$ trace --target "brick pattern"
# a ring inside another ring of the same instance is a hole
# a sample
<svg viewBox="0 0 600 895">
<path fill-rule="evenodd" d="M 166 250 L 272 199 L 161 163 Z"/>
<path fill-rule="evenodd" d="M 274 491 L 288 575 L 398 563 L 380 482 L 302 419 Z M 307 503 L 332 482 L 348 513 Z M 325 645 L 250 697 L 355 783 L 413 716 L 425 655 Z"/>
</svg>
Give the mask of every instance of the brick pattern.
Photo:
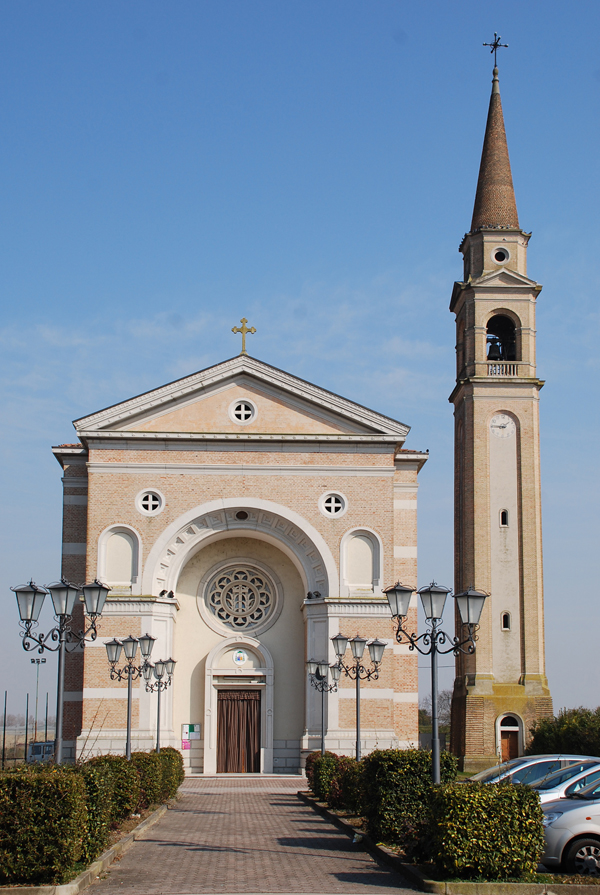
<svg viewBox="0 0 600 895">
<path fill-rule="evenodd" d="M 304 778 L 261 778 L 225 775 L 219 778 L 187 779 L 181 788 L 181 800 L 139 841 L 90 888 L 91 895 L 113 895 L 124 892 L 134 895 L 233 893 L 345 893 L 351 895 L 389 891 L 407 895 L 411 891 L 402 877 L 374 860 L 365 852 L 352 845 L 352 840 L 297 799 L 296 790 L 307 788 Z"/>
</svg>

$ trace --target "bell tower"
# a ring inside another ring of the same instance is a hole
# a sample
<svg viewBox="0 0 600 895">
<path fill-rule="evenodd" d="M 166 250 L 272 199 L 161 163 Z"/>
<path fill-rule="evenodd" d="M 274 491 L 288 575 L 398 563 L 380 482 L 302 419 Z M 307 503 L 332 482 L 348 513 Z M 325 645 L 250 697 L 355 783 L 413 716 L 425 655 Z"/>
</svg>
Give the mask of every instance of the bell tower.
<svg viewBox="0 0 600 895">
<path fill-rule="evenodd" d="M 539 435 L 539 393 L 544 383 L 537 378 L 535 312 L 541 286 L 527 277 L 527 248 L 530 236 L 519 227 L 499 88 L 498 69 L 494 66 L 492 89 L 471 227 L 459 247 L 464 259 L 464 280 L 455 283 L 449 309 L 456 315 L 456 384 L 449 400 L 455 407 L 455 593 L 472 586 L 491 594 L 483 610 L 476 653 L 457 658 L 453 698 L 451 748 L 462 760 L 465 770 L 478 771 L 499 760 L 523 754 L 530 727 L 537 718 L 552 715 L 552 704 L 545 671 Z"/>
</svg>

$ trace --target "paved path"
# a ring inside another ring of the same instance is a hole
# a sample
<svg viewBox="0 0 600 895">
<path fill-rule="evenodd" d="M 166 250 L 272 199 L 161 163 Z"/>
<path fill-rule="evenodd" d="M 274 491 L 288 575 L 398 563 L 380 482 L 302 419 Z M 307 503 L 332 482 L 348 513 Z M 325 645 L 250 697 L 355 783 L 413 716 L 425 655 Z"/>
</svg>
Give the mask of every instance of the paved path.
<svg viewBox="0 0 600 895">
<path fill-rule="evenodd" d="M 315 895 L 365 895 L 369 893 L 413 895 L 403 877 L 372 859 L 368 854 L 352 845 L 351 840 L 297 798 L 296 790 L 306 788 L 306 781 L 299 777 L 244 777 L 188 778 L 181 787 L 181 797 L 176 806 L 148 831 L 144 840 L 136 842 L 120 861 L 113 863 L 104 879 L 96 881 L 88 891 L 90 895 L 208 895 L 214 893 L 311 893 Z"/>
</svg>

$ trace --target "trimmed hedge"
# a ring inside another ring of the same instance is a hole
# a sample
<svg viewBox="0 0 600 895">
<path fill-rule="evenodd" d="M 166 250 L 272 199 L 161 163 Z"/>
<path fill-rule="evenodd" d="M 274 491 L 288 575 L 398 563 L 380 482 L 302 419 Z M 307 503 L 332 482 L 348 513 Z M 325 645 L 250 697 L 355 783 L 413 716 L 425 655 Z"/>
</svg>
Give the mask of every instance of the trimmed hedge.
<svg viewBox="0 0 600 895">
<path fill-rule="evenodd" d="M 312 765 L 312 774 L 313 780 L 311 788 L 316 798 L 320 801 L 327 802 L 328 800 L 331 783 L 335 775 L 337 767 L 338 756 L 335 753 L 327 752 L 324 755 L 318 754 Z"/>
<path fill-rule="evenodd" d="M 421 860 L 424 856 L 423 851 L 427 846 L 432 788 L 432 756 L 430 751 L 413 749 L 403 750 L 375 750 L 362 760 L 362 782 L 364 793 L 364 811 L 370 836 L 376 841 L 399 845 L 409 859 Z M 452 783 L 457 777 L 457 758 L 449 753 L 443 751 L 440 756 L 442 783 Z"/>
<path fill-rule="evenodd" d="M 63 882 L 72 868 L 83 856 L 86 845 L 88 814 L 86 806 L 86 789 L 83 776 L 70 769 L 51 767 L 33 770 L 28 767 L 13 770 L 0 774 L 0 881 L 7 884 L 38 884 Z"/>
<path fill-rule="evenodd" d="M 336 767 L 329 787 L 328 804 L 334 808 L 343 808 L 356 815 L 361 814 L 363 801 L 362 786 L 362 764 L 354 758 L 346 756 L 336 756 Z"/>
<path fill-rule="evenodd" d="M 143 809 L 160 802 L 163 795 L 163 763 L 161 759 L 162 751 L 159 755 L 155 752 L 134 752 L 131 756 L 131 763 L 137 770 L 139 775 L 140 793 L 138 807 Z"/>
<path fill-rule="evenodd" d="M 129 816 L 137 809 L 140 799 L 140 778 L 136 767 L 123 756 L 108 754 L 94 757 L 84 764 L 82 768 L 90 766 L 105 768 L 114 782 L 110 809 L 111 822 L 115 824 Z"/>
<path fill-rule="evenodd" d="M 534 873 L 544 849 L 543 816 L 537 792 L 524 785 L 464 783 L 435 787 L 432 795 L 431 842 L 431 857 L 442 875 L 466 880 L 476 878 L 499 880 L 520 878 Z"/>
<path fill-rule="evenodd" d="M 112 755 L 99 756 L 77 766 L 31 765 L 0 773 L 0 883 L 15 884 L 58 884 L 68 879 L 79 862 L 89 864 L 108 846 L 111 829 L 139 807 L 148 807 L 174 796 L 184 777 L 182 755 L 176 750 L 167 747 L 159 753 L 134 753 L 130 763 L 124 757 Z"/>
</svg>

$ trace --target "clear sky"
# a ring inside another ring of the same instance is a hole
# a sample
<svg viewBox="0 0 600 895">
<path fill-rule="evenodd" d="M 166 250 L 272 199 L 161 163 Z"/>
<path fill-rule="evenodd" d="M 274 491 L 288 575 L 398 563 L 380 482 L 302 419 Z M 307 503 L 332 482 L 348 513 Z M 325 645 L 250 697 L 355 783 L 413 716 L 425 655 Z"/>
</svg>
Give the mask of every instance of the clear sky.
<svg viewBox="0 0 600 895">
<path fill-rule="evenodd" d="M 598 655 L 598 529 L 600 169 L 600 62 L 594 41 L 600 30 L 598 1 L 505 3 L 367 0 L 100 0 L 94 3 L 1 0 L 0 5 L 0 312 L 2 464 L 0 545 L 2 689 L 9 689 L 9 710 L 17 711 L 35 682 L 35 671 L 19 642 L 16 606 L 8 587 L 30 578 L 47 583 L 60 575 L 61 473 L 49 446 L 74 440 L 71 420 L 237 354 L 240 346 L 230 329 L 245 315 L 259 332 L 248 340 L 252 355 L 412 425 L 407 447 L 430 450 L 420 489 L 419 582 L 452 583 L 452 492 L 454 325 L 448 306 L 453 281 L 463 275 L 458 245 L 470 222 L 491 82 L 492 57 L 482 46 L 497 30 L 510 47 L 499 54 L 501 87 L 520 221 L 532 233 L 528 275 L 545 285 L 538 302 L 538 375 L 547 381 L 541 396 L 542 463 L 548 672 L 556 706 L 600 703 Z M 41 690 L 55 693 L 54 661 L 42 670 Z M 424 661 L 422 693 L 428 690 L 428 664 Z"/>
</svg>

